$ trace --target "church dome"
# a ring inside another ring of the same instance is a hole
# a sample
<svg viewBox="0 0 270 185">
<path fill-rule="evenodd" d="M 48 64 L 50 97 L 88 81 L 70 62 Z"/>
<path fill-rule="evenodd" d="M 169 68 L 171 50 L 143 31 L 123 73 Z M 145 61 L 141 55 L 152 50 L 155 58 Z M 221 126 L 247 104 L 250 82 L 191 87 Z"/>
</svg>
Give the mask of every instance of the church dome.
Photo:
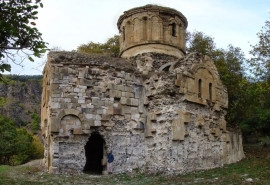
<svg viewBox="0 0 270 185">
<path fill-rule="evenodd" d="M 140 7 L 134 8 L 124 12 L 124 14 L 119 17 L 117 25 L 120 33 L 120 56 L 124 58 L 128 58 L 139 54 L 151 52 L 171 55 L 180 58 L 185 55 L 185 40 L 186 30 L 188 23 L 186 17 L 180 12 L 174 9 L 155 5 L 148 5 Z"/>
</svg>

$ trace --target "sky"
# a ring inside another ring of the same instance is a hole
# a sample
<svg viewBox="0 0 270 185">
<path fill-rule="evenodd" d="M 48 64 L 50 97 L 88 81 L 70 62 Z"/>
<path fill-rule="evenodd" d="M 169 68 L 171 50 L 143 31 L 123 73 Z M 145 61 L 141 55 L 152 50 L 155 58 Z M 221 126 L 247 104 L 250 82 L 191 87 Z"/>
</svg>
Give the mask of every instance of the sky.
<svg viewBox="0 0 270 185">
<path fill-rule="evenodd" d="M 135 7 L 151 4 L 173 8 L 181 12 L 187 18 L 188 22 L 187 32 L 200 31 L 213 38 L 218 48 L 226 49 L 229 44 L 235 47 L 240 47 L 247 57 L 250 49 L 250 44 L 255 45 L 258 40 L 256 35 L 264 25 L 266 20 L 270 20 L 270 0 L 75 0 L 42 0 L 44 7 L 39 10 L 37 25 L 38 30 L 42 33 L 44 41 L 48 43 L 49 48 L 58 48 L 69 51 L 76 49 L 79 45 L 89 43 L 90 41 L 104 43 L 109 38 L 119 33 L 116 25 L 119 17 L 125 11 Z M 25 67 L 13 65 L 10 74 L 31 75 L 41 75 L 46 61 L 46 54 L 42 58 L 38 59 L 35 58 L 35 62 L 25 61 L 21 64 Z"/>
</svg>

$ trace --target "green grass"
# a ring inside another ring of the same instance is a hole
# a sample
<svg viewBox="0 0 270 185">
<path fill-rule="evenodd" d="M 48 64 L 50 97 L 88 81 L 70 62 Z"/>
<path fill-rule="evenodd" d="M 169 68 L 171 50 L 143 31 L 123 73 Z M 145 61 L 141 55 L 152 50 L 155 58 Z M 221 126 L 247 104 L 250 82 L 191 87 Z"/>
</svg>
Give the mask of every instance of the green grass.
<svg viewBox="0 0 270 185">
<path fill-rule="evenodd" d="M 14 167 L 4 166 L 0 166 L 0 184 L 53 184 L 79 184 L 112 185 L 166 185 L 170 184 L 174 185 L 197 184 L 195 185 L 203 184 L 201 185 L 208 184 L 223 185 L 234 184 L 236 185 L 241 184 L 250 184 L 245 180 L 249 178 L 253 179 L 253 184 L 270 185 L 270 147 L 266 148 L 256 145 L 245 146 L 246 158 L 239 162 L 234 164 L 226 165 L 224 167 L 208 170 L 193 172 L 182 175 L 173 175 L 169 176 L 158 174 L 151 175 L 138 172 L 130 174 L 118 174 L 106 176 L 90 175 L 86 174 L 78 175 L 60 175 L 44 173 L 41 167 L 30 167 L 20 166 Z"/>
<path fill-rule="evenodd" d="M 1 165 L 0 168 L 0 173 L 2 173 L 8 171 L 10 167 L 5 165 Z"/>
</svg>

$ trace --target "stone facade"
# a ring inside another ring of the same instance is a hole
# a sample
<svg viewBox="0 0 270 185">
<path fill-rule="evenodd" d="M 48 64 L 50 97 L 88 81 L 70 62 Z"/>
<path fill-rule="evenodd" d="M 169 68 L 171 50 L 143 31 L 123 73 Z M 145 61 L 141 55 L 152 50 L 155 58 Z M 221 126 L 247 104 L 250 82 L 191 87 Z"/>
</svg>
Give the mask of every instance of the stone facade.
<svg viewBox="0 0 270 185">
<path fill-rule="evenodd" d="M 178 41 L 178 51 L 174 50 L 178 55 L 166 52 L 166 48 L 159 47 L 162 52 L 156 50 L 126 55 L 121 58 L 114 58 L 106 56 L 80 54 L 73 52 L 50 52 L 44 71 L 41 124 L 45 147 L 45 153 L 44 164 L 51 173 L 73 173 L 90 172 L 106 174 L 107 151 L 112 149 L 115 157 L 113 172 L 117 173 L 128 172 L 138 169 L 149 172 L 182 173 L 189 171 L 219 167 L 225 164 L 236 162 L 244 157 L 242 146 L 241 133 L 227 130 L 225 118 L 228 102 L 228 97 L 226 89 L 220 80 L 216 67 L 211 59 L 198 53 L 191 53 L 184 56 L 184 45 Z M 187 22 L 183 15 L 174 10 L 156 6 L 148 5 L 125 12 L 118 22 L 121 30 L 124 22 L 135 16 L 135 10 L 140 14 L 146 14 L 145 9 L 153 11 L 155 15 L 159 12 L 158 19 L 164 15 L 167 9 L 169 17 L 175 11 L 175 18 L 186 28 Z M 123 55 L 128 47 L 125 45 L 121 46 Z M 135 32 L 130 33 L 126 31 L 125 35 L 131 35 Z M 123 40 L 123 32 L 119 31 Z M 147 15 L 153 15 L 147 11 Z"/>
</svg>

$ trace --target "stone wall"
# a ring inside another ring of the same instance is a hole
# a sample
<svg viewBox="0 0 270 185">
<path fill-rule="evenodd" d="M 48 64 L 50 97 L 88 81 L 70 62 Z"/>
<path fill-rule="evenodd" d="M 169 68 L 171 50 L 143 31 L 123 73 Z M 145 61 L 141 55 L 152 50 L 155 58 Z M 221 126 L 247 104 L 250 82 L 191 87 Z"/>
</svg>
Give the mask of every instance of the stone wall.
<svg viewBox="0 0 270 185">
<path fill-rule="evenodd" d="M 106 174 L 106 156 L 107 150 L 112 150 L 115 156 L 114 173 L 128 172 L 138 169 L 150 172 L 181 173 L 202 169 L 207 169 L 217 167 L 240 160 L 244 155 L 240 144 L 242 136 L 227 131 L 225 117 L 228 103 L 227 93 L 220 80 L 216 69 L 211 59 L 196 53 L 192 53 L 185 57 L 179 59 L 168 55 L 153 53 L 141 54 L 129 59 L 113 58 L 95 55 L 86 55 L 69 52 L 49 52 L 48 60 L 44 70 L 44 78 L 42 102 L 42 132 L 45 144 L 45 166 L 51 173 L 81 173 L 88 166 L 86 146 L 93 134 L 101 135 L 103 144 L 100 160 L 102 167 L 102 172 Z"/>
</svg>

